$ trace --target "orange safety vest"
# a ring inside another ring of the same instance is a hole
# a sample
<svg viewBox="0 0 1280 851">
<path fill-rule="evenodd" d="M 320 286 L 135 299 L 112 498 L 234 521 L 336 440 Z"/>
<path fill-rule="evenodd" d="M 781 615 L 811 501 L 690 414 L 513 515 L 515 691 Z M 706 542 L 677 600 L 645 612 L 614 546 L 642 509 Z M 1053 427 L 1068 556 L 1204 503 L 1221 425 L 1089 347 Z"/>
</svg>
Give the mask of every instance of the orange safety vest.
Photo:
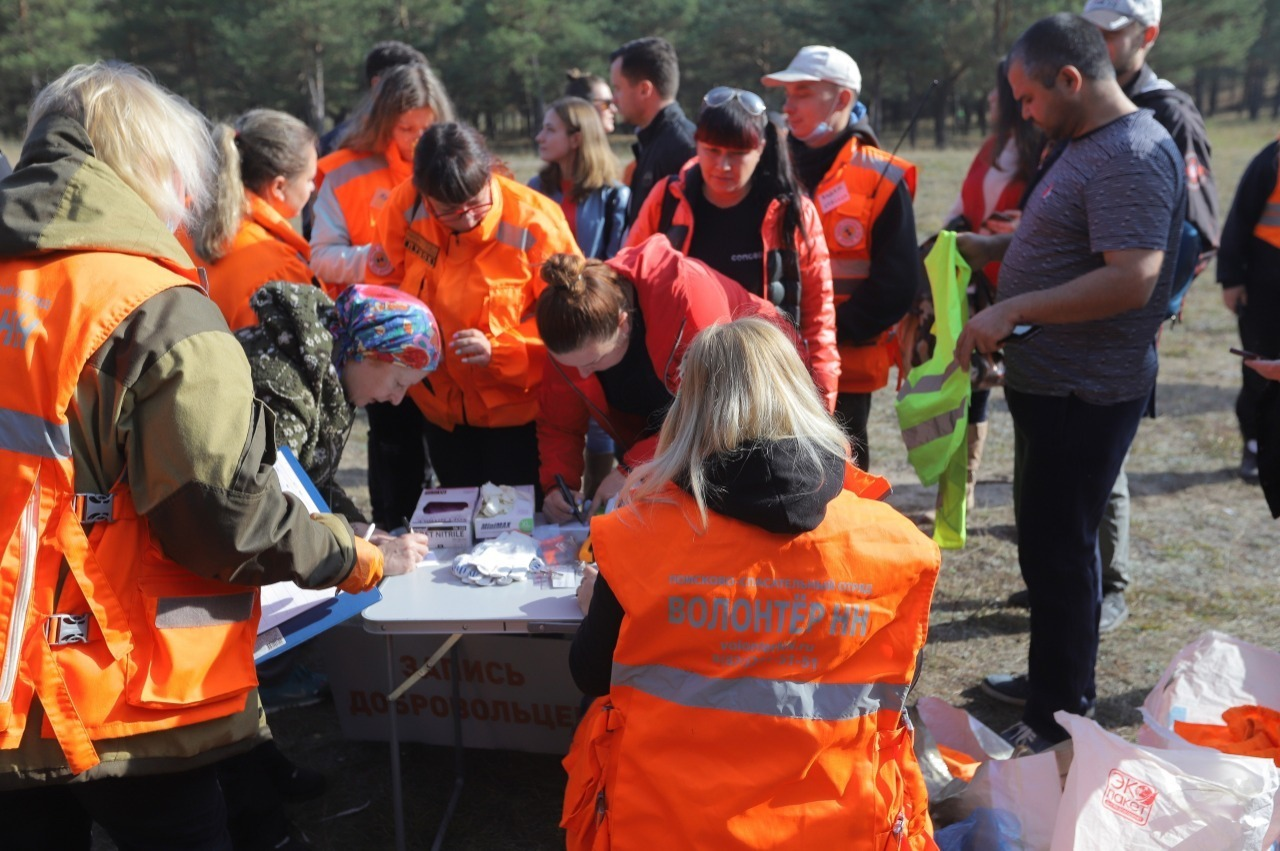
<svg viewBox="0 0 1280 851">
<path fill-rule="evenodd" d="M 274 208 L 256 193 L 246 190 L 246 197 L 250 208 L 225 255 L 214 263 L 207 264 L 197 256 L 190 238 L 183 229 L 177 233 L 179 240 L 195 263 L 205 267 L 208 279 L 210 296 L 222 312 L 231 331 L 235 331 L 257 324 L 257 317 L 248 300 L 261 286 L 276 280 L 308 285 L 315 280 L 309 267 L 310 245 Z"/>
<path fill-rule="evenodd" d="M 1280 179 L 1273 189 L 1258 221 L 1253 230 L 1253 235 L 1259 239 L 1275 247 L 1280 249 Z"/>
<path fill-rule="evenodd" d="M 916 761 L 904 705 L 927 630 L 930 603 L 940 563 L 939 550 L 891 507 L 844 490 L 830 505 L 818 529 L 798 536 L 779 535 L 721 515 L 710 515 L 707 532 L 698 535 L 689 524 L 698 515 L 691 497 L 673 487 L 658 500 L 593 519 L 592 538 L 597 563 L 625 612 L 613 658 L 612 688 L 583 722 L 565 763 L 569 776 L 563 815 L 570 849 L 643 849 L 667 847 L 722 849 L 935 849 L 924 784 Z"/>
<path fill-rule="evenodd" d="M 256 590 L 203 578 L 167 560 L 150 534 L 147 520 L 135 512 L 126 482 L 118 482 L 107 495 L 76 494 L 68 415 L 84 366 L 121 321 L 148 298 L 170 287 L 192 285 L 194 276 L 145 257 L 104 252 L 50 254 L 10 260 L 0 265 L 0 374 L 8 377 L 0 388 L 0 528 L 7 530 L 0 566 L 0 751 L 19 747 L 35 697 L 46 712 L 42 736 L 57 738 L 72 772 L 80 773 L 100 763 L 94 741 L 176 728 L 241 712 L 257 680 L 252 656 L 259 611 Z"/>
<path fill-rule="evenodd" d="M 491 428 L 523 425 L 535 420 L 546 353 L 534 319 L 535 302 L 546 286 L 539 274 L 539 266 L 555 253 L 581 254 L 558 204 L 537 191 L 495 174 L 491 183 L 493 207 L 473 230 L 456 235 L 434 217 L 411 182 L 397 188 L 380 217 L 377 241 L 385 247 L 393 271 L 384 280 L 423 300 L 434 313 L 445 341 L 462 329 L 481 329 L 492 346 L 492 360 L 486 368 L 464 364 L 447 349 L 442 364 L 427 380 L 411 388 L 409 394 L 430 422 L 451 431 L 457 424 Z"/>
<path fill-rule="evenodd" d="M 861 144 L 855 137 L 843 149 L 812 195 L 822 223 L 830 256 L 834 289 L 834 302 L 837 307 L 847 301 L 855 289 L 866 282 L 870 274 L 872 250 L 871 237 L 874 224 L 901 182 L 905 181 L 913 199 L 916 190 L 917 168 L 912 164 L 877 148 Z M 840 341 L 841 369 L 838 388 L 841 393 L 870 393 L 887 385 L 890 367 L 899 361 L 898 345 L 892 328 L 882 333 L 873 344 L 858 346 Z"/>
<path fill-rule="evenodd" d="M 377 224 L 379 216 L 395 188 L 412 177 L 412 163 L 404 162 L 393 142 L 382 155 L 346 149 L 338 150 L 320 159 L 317 165 L 316 192 L 324 184 L 329 184 L 343 213 L 351 246 L 357 246 L 378 243 Z M 330 282 L 323 284 L 327 294 L 336 299 L 347 285 L 360 282 Z M 384 271 L 370 268 L 370 275 Z"/>
</svg>

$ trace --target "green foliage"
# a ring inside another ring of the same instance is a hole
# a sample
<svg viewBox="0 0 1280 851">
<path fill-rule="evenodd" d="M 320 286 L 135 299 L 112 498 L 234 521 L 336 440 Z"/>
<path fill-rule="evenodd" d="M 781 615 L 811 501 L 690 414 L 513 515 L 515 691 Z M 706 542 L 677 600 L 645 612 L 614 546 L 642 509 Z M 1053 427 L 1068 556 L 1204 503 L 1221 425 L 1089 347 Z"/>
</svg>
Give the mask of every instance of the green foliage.
<svg viewBox="0 0 1280 851">
<path fill-rule="evenodd" d="M 72 64 L 109 56 L 141 64 L 213 117 L 230 117 L 256 105 L 285 109 L 322 128 L 342 116 L 364 93 L 363 53 L 376 41 L 395 37 L 421 48 L 438 69 L 462 115 L 489 132 L 521 130 L 536 124 L 544 104 L 563 90 L 565 70 L 575 67 L 607 76 L 609 53 L 620 43 L 643 34 L 660 34 L 675 43 L 683 63 L 682 103 L 692 111 L 704 91 L 722 83 L 760 90 L 759 76 L 784 65 L 802 44 L 818 42 L 840 45 L 858 59 L 864 78 L 862 97 L 878 126 L 902 126 L 932 79 L 940 80 L 922 120 L 933 123 L 940 144 L 951 126 L 981 112 L 998 60 L 1028 23 L 1064 7 L 1059 0 L 795 0 L 653 0 L 640 4 L 601 0 L 305 0 L 224 0 L 213 5 L 202 0 L 0 0 L 0 132 L 20 135 L 28 101 L 39 86 Z M 1168 5 L 1153 63 L 1162 75 L 1216 103 L 1246 101 L 1256 110 L 1280 69 L 1280 0 L 1204 0 Z"/>
</svg>

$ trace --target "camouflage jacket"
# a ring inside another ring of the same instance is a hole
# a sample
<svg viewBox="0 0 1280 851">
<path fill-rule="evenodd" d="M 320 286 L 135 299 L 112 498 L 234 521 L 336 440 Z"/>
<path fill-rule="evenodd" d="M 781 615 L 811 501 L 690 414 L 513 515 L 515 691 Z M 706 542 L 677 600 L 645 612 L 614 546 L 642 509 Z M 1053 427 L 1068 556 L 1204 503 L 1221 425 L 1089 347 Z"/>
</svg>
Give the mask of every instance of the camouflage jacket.
<svg viewBox="0 0 1280 851">
<path fill-rule="evenodd" d="M 243 329 L 236 334 L 250 362 L 255 395 L 276 413 L 276 444 L 289 446 L 332 510 L 351 522 L 369 522 L 336 480 L 341 457 L 354 421 L 354 407 L 348 402 L 333 361 L 333 339 L 327 325 L 335 305 L 318 287 L 275 281 L 259 289 L 250 300 L 260 324 Z"/>
</svg>

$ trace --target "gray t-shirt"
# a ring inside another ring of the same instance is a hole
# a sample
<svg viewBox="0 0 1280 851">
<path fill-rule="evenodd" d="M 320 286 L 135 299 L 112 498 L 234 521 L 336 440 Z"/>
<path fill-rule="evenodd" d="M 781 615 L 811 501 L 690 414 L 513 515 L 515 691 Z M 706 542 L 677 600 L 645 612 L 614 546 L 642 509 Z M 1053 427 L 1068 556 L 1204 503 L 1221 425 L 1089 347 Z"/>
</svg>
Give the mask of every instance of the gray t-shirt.
<svg viewBox="0 0 1280 851">
<path fill-rule="evenodd" d="M 1007 385 L 1021 392 L 1050 396 L 1074 395 L 1091 404 L 1107 405 L 1133 400 L 1151 393 L 1157 370 L 1155 336 L 1165 316 L 1186 203 L 1181 157 L 1170 137 L 1149 110 L 1139 110 L 1071 141 L 1033 189 L 1000 271 L 999 299 L 1056 287 L 1104 266 L 1103 251 L 1155 248 L 1166 252 L 1158 283 L 1146 306 L 1101 320 L 1067 324 L 1047 324 L 1037 336 L 1006 346 Z"/>
</svg>

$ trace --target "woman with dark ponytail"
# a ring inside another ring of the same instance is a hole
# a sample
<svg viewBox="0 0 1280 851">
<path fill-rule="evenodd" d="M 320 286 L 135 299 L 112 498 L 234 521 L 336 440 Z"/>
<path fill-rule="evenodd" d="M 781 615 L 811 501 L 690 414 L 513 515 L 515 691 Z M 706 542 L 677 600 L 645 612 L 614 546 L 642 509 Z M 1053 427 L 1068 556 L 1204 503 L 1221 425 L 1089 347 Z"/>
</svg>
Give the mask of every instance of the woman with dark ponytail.
<svg viewBox="0 0 1280 851">
<path fill-rule="evenodd" d="M 212 205 L 188 240 L 182 239 L 194 261 L 206 269 L 211 296 L 233 331 L 256 324 L 258 318 L 248 303 L 254 292 L 270 281 L 312 284 L 309 244 L 288 222 L 298 215 L 313 193 L 317 163 L 315 134 L 305 123 L 285 113 L 267 109 L 254 109 L 240 116 L 232 125 L 220 124 L 213 131 L 219 171 Z"/>
<path fill-rule="evenodd" d="M 800 353 L 829 410 L 834 408 L 839 371 L 830 262 L 816 208 L 798 187 L 778 127 L 768 118 L 763 100 L 752 92 L 728 87 L 715 87 L 704 97 L 696 129 L 697 156 L 680 174 L 659 182 L 646 200 L 628 236 L 628 245 L 636 245 L 655 233 L 664 233 L 674 247 L 739 283 L 746 290 L 768 299 L 795 323 L 804 346 Z"/>
<path fill-rule="evenodd" d="M 583 449 L 590 419 L 594 418 L 613 439 L 619 464 L 600 484 L 594 495 L 597 503 L 616 495 L 631 468 L 652 458 L 663 419 L 680 382 L 680 367 L 685 349 L 701 328 L 744 316 L 761 315 L 790 328 L 772 305 L 704 264 L 681 254 L 663 237 L 656 236 L 639 245 L 625 248 L 607 262 L 565 254 L 550 256 L 539 272 L 546 287 L 536 305 L 536 325 L 550 357 L 541 388 L 540 411 L 536 421 L 540 463 L 539 480 L 545 494 L 543 511 L 552 522 L 565 522 L 573 513 L 555 485 L 557 474 L 578 492 L 584 467 Z"/>
</svg>

